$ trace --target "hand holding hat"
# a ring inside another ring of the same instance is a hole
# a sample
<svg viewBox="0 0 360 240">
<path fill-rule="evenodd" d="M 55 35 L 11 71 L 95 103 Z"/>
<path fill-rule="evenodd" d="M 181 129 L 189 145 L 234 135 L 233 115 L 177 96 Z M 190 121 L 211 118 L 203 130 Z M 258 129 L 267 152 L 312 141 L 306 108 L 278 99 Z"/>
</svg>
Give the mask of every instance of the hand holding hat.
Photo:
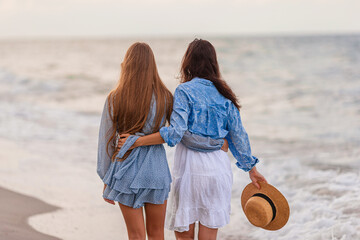
<svg viewBox="0 0 360 240">
<path fill-rule="evenodd" d="M 259 182 L 263 182 L 267 183 L 267 182 L 263 175 L 258 172 L 255 166 L 249 171 L 249 176 L 253 184 L 259 189 L 262 187 L 260 185 Z"/>
<path fill-rule="evenodd" d="M 265 182 L 257 182 L 260 186 L 259 190 L 253 183 L 248 184 L 245 188 L 242 193 L 241 200 L 242 207 L 246 216 L 251 223 L 256 226 L 268 230 L 277 230 L 283 227 L 287 222 L 289 218 L 290 213 L 290 209 L 288 203 L 286 199 L 276 188 L 269 184 Z"/>
</svg>

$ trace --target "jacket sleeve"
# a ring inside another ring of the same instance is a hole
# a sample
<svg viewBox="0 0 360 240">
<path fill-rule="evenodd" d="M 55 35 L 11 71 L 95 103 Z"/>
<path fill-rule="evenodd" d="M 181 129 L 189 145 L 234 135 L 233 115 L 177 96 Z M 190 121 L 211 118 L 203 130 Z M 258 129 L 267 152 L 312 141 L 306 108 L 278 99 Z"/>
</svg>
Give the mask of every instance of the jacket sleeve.
<svg viewBox="0 0 360 240">
<path fill-rule="evenodd" d="M 190 109 L 190 104 L 189 99 L 185 92 L 181 89 L 181 85 L 176 88 L 174 95 L 173 110 L 171 115 L 170 122 L 170 126 L 166 127 L 162 127 L 160 130 L 160 135 L 168 145 L 172 147 L 176 145 L 176 144 L 180 142 L 185 132 L 188 128 L 188 120 Z"/>
<path fill-rule="evenodd" d="M 106 151 L 107 147 L 107 143 L 110 137 L 113 130 L 113 124 L 110 116 L 109 109 L 109 104 L 108 99 L 107 99 L 104 105 L 103 111 L 102 113 L 100 127 L 99 132 L 98 147 L 97 168 L 97 172 L 101 179 L 103 179 L 111 163 L 111 157 L 114 153 L 114 148 L 110 142 L 109 146 L 108 151 Z"/>
<path fill-rule="evenodd" d="M 224 139 L 213 139 L 209 137 L 200 136 L 200 135 L 192 133 L 186 130 L 181 141 L 181 143 L 185 145 L 188 148 L 196 151 L 203 152 L 210 152 L 218 150 L 220 150 L 224 143 Z"/>
<path fill-rule="evenodd" d="M 251 155 L 251 149 L 249 140 L 248 135 L 245 130 L 242 124 L 239 110 L 236 107 L 232 102 L 229 109 L 228 125 L 227 125 L 229 133 L 227 134 L 226 138 L 228 141 L 230 150 L 237 161 L 236 164 L 238 168 L 242 169 L 247 172 L 251 170 L 259 161 L 256 157 Z"/>
</svg>

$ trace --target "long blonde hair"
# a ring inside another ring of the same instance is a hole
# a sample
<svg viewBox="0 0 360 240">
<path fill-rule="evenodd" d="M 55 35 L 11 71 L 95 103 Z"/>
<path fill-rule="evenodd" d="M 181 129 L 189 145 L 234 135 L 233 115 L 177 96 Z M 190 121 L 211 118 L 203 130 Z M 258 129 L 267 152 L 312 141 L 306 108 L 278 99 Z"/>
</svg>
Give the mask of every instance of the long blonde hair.
<svg viewBox="0 0 360 240">
<path fill-rule="evenodd" d="M 154 95 L 156 102 L 156 113 L 153 125 L 153 132 L 159 131 L 160 125 L 165 114 L 169 122 L 172 109 L 173 97 L 171 93 L 166 87 L 161 80 L 157 69 L 154 55 L 149 45 L 145 43 L 135 42 L 127 51 L 122 66 L 120 78 L 116 87 L 112 90 L 108 96 L 109 107 L 109 111 L 113 124 L 113 131 L 107 145 L 107 150 L 110 147 L 116 147 L 116 134 L 121 134 L 126 133 L 133 134 L 142 130 L 145 124 L 150 110 L 152 97 Z"/>
</svg>

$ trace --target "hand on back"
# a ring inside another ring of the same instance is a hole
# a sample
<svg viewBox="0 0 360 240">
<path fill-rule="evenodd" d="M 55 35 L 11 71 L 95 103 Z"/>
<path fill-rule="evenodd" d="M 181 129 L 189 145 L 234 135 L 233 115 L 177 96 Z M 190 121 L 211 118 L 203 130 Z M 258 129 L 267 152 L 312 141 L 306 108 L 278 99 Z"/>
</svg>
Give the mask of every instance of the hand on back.
<svg viewBox="0 0 360 240">
<path fill-rule="evenodd" d="M 221 150 L 226 151 L 224 152 L 228 152 L 229 148 L 229 145 L 227 140 L 225 139 L 224 138 L 224 143 L 222 147 L 221 146 Z"/>
</svg>

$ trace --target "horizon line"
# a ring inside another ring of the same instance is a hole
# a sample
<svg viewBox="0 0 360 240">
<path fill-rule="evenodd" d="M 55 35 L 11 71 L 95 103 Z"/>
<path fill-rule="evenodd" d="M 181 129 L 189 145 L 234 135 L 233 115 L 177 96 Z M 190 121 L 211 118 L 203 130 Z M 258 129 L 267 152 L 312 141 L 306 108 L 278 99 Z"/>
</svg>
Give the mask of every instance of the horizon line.
<svg viewBox="0 0 360 240">
<path fill-rule="evenodd" d="M 113 34 L 105 35 L 91 35 L 93 34 L 85 35 L 54 35 L 20 36 L 0 36 L 0 41 L 7 41 L 12 40 L 16 41 L 21 40 L 82 40 L 86 39 L 91 40 L 120 39 L 128 40 L 141 38 L 148 39 L 171 39 L 178 38 L 182 39 L 192 37 L 198 37 L 205 36 L 211 38 L 221 38 L 256 37 L 263 38 L 270 37 L 315 37 L 338 36 L 352 36 L 360 35 L 360 29 L 355 31 L 329 31 L 325 32 L 317 31 L 290 32 L 277 32 L 269 33 L 271 32 L 253 33 L 201 33 L 193 34 L 189 33 L 169 34 L 139 34 L 119 35 Z"/>
</svg>

